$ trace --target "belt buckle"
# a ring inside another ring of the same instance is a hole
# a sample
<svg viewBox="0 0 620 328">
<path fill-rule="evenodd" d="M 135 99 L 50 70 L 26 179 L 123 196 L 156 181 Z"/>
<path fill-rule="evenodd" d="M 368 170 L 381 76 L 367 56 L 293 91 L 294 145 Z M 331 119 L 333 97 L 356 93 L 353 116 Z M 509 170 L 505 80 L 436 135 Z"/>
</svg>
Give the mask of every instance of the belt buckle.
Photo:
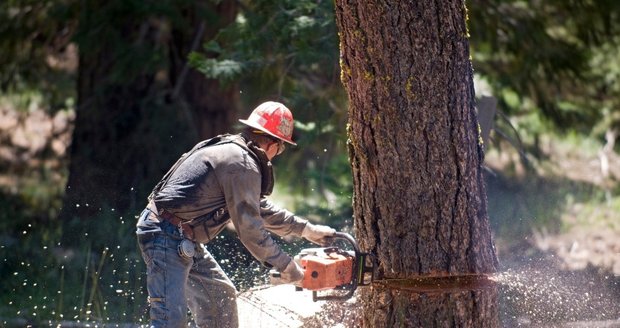
<svg viewBox="0 0 620 328">
<path fill-rule="evenodd" d="M 187 235 L 186 237 L 184 231 L 182 224 L 184 223 L 181 221 L 180 221 L 177 226 L 178 232 L 179 230 L 180 235 L 182 238 L 187 239 Z"/>
<path fill-rule="evenodd" d="M 187 222 L 180 222 L 178 228 L 180 233 L 183 238 L 188 239 L 192 241 L 194 241 L 193 231 L 192 230 L 191 226 L 187 225 L 184 226 L 183 224 L 187 224 Z M 184 229 L 188 229 L 187 231 Z"/>
</svg>

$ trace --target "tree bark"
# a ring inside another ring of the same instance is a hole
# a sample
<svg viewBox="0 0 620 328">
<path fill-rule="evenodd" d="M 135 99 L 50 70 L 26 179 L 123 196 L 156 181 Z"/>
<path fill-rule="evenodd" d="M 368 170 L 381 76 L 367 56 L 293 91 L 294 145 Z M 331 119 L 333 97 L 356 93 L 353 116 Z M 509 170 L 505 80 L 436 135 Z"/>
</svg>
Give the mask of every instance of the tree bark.
<svg viewBox="0 0 620 328">
<path fill-rule="evenodd" d="M 237 9 L 236 1 L 224 1 L 217 4 L 193 4 L 172 1 L 163 3 L 152 12 L 120 0 L 109 1 L 94 0 L 83 2 L 77 38 L 80 47 L 76 117 L 67 187 L 60 218 L 65 219 L 76 218 L 81 219 L 92 218 L 103 208 L 113 208 L 120 214 L 142 208 L 150 189 L 182 152 L 199 140 L 224 132 L 233 124 L 237 109 L 238 93 L 235 83 L 224 87 L 187 66 L 187 55 L 215 35 L 220 28 L 234 20 Z"/>
<path fill-rule="evenodd" d="M 394 279 L 405 280 L 425 276 L 433 277 L 491 273 L 496 271 L 497 261 L 489 225 L 482 170 L 483 154 L 474 107 L 473 73 L 470 60 L 464 1 L 368 1 L 336 0 L 336 16 L 341 45 L 341 78 L 349 97 L 349 152 L 354 184 L 353 205 L 357 238 L 362 248 L 377 256 L 377 279 L 385 281 Z M 497 294 L 495 288 L 424 293 L 388 288 L 376 284 L 363 293 L 364 325 L 370 327 L 498 327 Z"/>
</svg>

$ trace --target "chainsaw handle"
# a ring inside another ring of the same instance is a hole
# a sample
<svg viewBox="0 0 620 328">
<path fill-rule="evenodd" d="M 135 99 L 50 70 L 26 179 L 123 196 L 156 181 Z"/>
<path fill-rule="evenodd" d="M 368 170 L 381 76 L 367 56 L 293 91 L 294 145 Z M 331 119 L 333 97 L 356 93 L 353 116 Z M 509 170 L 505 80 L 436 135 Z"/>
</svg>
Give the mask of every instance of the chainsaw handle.
<svg viewBox="0 0 620 328">
<path fill-rule="evenodd" d="M 354 238 L 349 234 L 344 232 L 336 232 L 334 235 L 329 237 L 331 239 L 330 241 L 333 245 L 333 241 L 341 239 L 342 240 L 346 240 L 353 248 L 356 254 L 361 253 L 358 245 Z"/>
<path fill-rule="evenodd" d="M 349 234 L 344 232 L 336 232 L 331 236 L 325 238 L 328 245 L 332 245 L 332 247 L 322 248 L 327 253 L 336 252 L 334 253 L 346 254 L 346 256 L 352 256 L 351 252 L 341 250 L 333 244 L 338 240 L 343 240 L 348 243 L 354 252 L 354 257 L 351 269 L 351 279 L 349 283 L 334 288 L 345 293 L 325 294 L 320 295 L 316 290 L 312 290 L 313 301 L 327 301 L 331 300 L 344 301 L 352 297 L 358 286 L 367 286 L 374 280 L 375 258 L 371 254 L 361 252 L 356 240 Z"/>
<path fill-rule="evenodd" d="M 358 280 L 356 276 L 356 273 L 358 265 L 355 261 L 353 262 L 351 282 L 345 287 L 343 289 L 347 291 L 345 294 L 329 295 L 319 295 L 317 291 L 313 289 L 312 294 L 313 300 L 314 302 L 321 301 L 328 301 L 332 300 L 339 301 L 344 301 L 352 297 L 358 285 Z M 348 242 L 353 249 L 355 253 L 356 259 L 360 256 L 361 253 L 358 245 L 354 238 L 349 234 L 344 232 L 337 232 L 332 236 L 328 237 L 328 243 L 333 244 L 337 240 L 344 240 Z"/>
</svg>

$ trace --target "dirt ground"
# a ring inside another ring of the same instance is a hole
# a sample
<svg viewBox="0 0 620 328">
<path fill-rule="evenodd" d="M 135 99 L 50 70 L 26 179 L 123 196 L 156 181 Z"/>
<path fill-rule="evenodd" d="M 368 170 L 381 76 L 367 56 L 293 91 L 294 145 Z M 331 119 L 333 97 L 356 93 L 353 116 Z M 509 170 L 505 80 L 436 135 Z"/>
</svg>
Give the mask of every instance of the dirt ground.
<svg viewBox="0 0 620 328">
<path fill-rule="evenodd" d="M 550 235 L 544 232 L 536 232 L 534 235 L 534 242 L 537 248 L 542 251 L 551 253 L 556 255 L 559 261 L 559 265 L 562 269 L 571 270 L 583 270 L 589 267 L 596 268 L 603 272 L 606 272 L 620 278 L 620 232 L 610 229 L 589 229 L 582 227 L 572 229 L 568 232 L 556 235 Z"/>
</svg>

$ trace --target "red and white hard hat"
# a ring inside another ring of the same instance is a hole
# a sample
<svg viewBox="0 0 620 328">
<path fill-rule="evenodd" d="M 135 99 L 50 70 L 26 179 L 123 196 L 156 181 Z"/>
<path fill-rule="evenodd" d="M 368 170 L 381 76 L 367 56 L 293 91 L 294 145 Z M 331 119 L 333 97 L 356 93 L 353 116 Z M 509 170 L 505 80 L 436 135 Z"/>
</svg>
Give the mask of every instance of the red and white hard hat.
<svg viewBox="0 0 620 328">
<path fill-rule="evenodd" d="M 297 145 L 292 140 L 293 127 L 294 123 L 291 111 L 284 105 L 278 102 L 269 101 L 261 104 L 253 110 L 247 120 L 240 119 L 239 121 L 244 124 L 264 132 L 276 138 L 293 145 Z"/>
</svg>

